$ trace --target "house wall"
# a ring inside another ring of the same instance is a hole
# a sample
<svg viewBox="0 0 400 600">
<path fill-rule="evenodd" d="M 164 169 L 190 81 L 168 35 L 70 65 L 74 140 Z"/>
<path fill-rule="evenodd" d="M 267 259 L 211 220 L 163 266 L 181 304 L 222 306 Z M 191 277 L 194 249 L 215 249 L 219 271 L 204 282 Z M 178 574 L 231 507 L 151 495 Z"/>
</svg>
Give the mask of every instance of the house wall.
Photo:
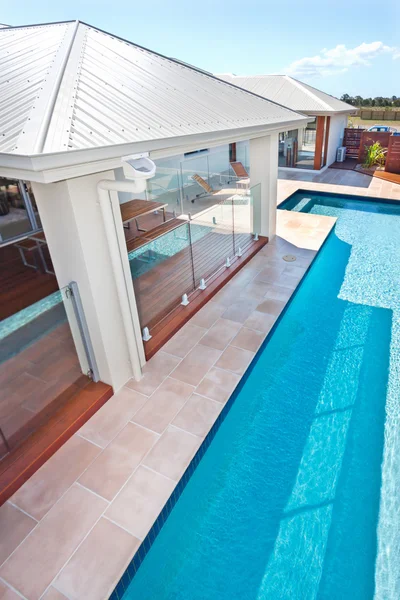
<svg viewBox="0 0 400 600">
<path fill-rule="evenodd" d="M 329 137 L 327 159 L 327 166 L 331 165 L 332 163 L 336 161 L 336 154 L 337 148 L 343 144 L 344 130 L 347 125 L 348 115 L 344 114 L 345 115 L 335 115 L 331 116 L 330 124 Z"/>
<path fill-rule="evenodd" d="M 115 278 L 99 203 L 97 184 L 101 179 L 114 179 L 113 171 L 96 174 L 51 184 L 32 183 L 32 185 L 59 286 L 64 287 L 72 281 L 77 281 L 101 380 L 113 386 L 116 392 L 132 375 L 127 339 L 117 292 Z"/>
</svg>

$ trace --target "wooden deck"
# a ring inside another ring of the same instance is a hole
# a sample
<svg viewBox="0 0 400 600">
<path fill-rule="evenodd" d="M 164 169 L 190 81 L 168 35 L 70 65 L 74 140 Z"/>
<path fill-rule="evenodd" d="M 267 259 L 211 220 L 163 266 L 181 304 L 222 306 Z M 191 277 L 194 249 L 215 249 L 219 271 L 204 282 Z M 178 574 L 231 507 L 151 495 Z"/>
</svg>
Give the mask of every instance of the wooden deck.
<svg viewBox="0 0 400 600">
<path fill-rule="evenodd" d="M 342 162 L 335 162 L 328 167 L 334 169 L 347 170 L 354 170 L 358 162 L 357 159 L 353 158 L 344 158 L 346 159 Z"/>
<path fill-rule="evenodd" d="M 13 495 L 40 467 L 112 396 L 113 391 L 111 386 L 101 383 L 88 382 L 82 389 L 76 389 L 69 397 L 51 416 L 45 423 L 13 451 L 0 461 L 0 505 Z"/>
<path fill-rule="evenodd" d="M 187 230 L 184 226 L 180 234 L 183 240 L 186 236 L 187 241 L 184 249 L 171 256 L 157 257 L 153 266 L 149 265 L 149 270 L 133 281 L 140 320 L 142 326 L 152 328 L 156 325 L 179 304 L 182 295 L 191 293 L 198 287 L 201 278 L 209 278 L 218 268 L 222 267 L 227 256 L 233 257 L 232 236 L 228 234 L 212 232 L 205 235 L 190 247 Z M 237 234 L 236 239 L 236 245 L 246 249 L 253 243 L 251 234 Z"/>
<path fill-rule="evenodd" d="M 244 266 L 248 263 L 255 254 L 264 246 L 268 243 L 268 238 L 260 236 L 259 241 L 252 241 L 247 250 L 242 257 L 235 260 L 230 268 L 226 268 L 216 274 L 208 281 L 206 290 L 203 291 L 197 290 L 191 296 L 189 305 L 185 307 L 180 305 L 177 306 L 165 316 L 162 320 L 157 323 L 152 331 L 152 337 L 150 341 L 143 343 L 147 361 L 204 305 Z"/>
<path fill-rule="evenodd" d="M 93 384 L 82 372 L 63 306 L 60 304 L 36 319 L 34 323 L 20 329 L 0 344 L 0 503 L 5 501 L 67 438 L 109 398 L 113 390 L 103 384 Z M 0 248 L 0 321 L 7 318 L 58 290 L 58 285 L 55 276 L 24 266 L 17 248 L 11 245 Z M 44 248 L 46 260 L 51 265 L 48 249 Z"/>
<path fill-rule="evenodd" d="M 52 293 L 58 290 L 58 286 L 57 281 L 54 275 L 46 274 L 23 265 L 18 249 L 11 245 L 0 248 L 0 321 L 40 300 Z M 50 259 L 47 248 L 44 248 L 44 252 L 49 265 L 51 265 Z"/>
</svg>

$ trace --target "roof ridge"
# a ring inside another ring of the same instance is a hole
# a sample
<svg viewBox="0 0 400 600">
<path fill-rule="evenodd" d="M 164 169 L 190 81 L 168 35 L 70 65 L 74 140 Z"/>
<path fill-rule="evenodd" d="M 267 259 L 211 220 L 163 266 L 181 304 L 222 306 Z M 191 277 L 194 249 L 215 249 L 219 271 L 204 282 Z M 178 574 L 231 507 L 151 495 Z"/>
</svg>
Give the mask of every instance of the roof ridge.
<svg viewBox="0 0 400 600">
<path fill-rule="evenodd" d="M 65 73 L 66 68 L 80 23 L 80 20 L 70 21 L 64 23 L 74 23 L 74 28 L 71 34 L 71 37 L 66 47 L 64 56 L 62 60 L 56 77 L 54 83 L 49 100 L 46 107 L 43 120 L 41 125 L 35 145 L 34 150 L 35 153 L 39 153 L 43 152 L 50 126 L 52 118 L 54 107 L 56 103 L 61 84 Z"/>
<path fill-rule="evenodd" d="M 318 102 L 322 103 L 327 109 L 331 111 L 335 109 L 331 106 L 326 102 L 320 98 L 310 90 L 303 86 L 307 85 L 294 78 L 289 75 L 285 75 L 284 77 L 291 82 L 298 88 L 301 89 L 308 95 Z M 325 92 L 321 92 L 324 93 L 325 95 Z"/>
</svg>

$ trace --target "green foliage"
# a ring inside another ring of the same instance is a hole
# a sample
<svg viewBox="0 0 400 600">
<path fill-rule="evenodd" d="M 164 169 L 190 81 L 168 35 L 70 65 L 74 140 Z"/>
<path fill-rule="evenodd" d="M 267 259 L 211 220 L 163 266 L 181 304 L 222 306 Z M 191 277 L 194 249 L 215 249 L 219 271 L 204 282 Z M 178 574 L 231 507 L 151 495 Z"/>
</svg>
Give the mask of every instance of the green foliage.
<svg viewBox="0 0 400 600">
<path fill-rule="evenodd" d="M 369 146 L 365 146 L 366 154 L 364 162 L 363 167 L 367 168 L 371 168 L 372 166 L 379 165 L 384 165 L 386 157 L 387 150 L 383 149 L 380 143 L 377 142 Z"/>
<path fill-rule="evenodd" d="M 353 97 L 348 94 L 343 94 L 340 99 L 345 102 L 353 106 L 360 107 L 366 107 L 393 108 L 400 107 L 400 98 L 396 96 L 386 97 L 364 98 L 358 95 Z"/>
</svg>

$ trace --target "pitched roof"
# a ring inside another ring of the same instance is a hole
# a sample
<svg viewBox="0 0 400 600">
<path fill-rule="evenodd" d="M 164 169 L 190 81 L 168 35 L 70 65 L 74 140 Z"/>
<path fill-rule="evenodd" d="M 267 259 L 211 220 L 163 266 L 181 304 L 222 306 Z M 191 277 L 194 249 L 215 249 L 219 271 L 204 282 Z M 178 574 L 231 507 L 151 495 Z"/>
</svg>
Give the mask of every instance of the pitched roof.
<svg viewBox="0 0 400 600">
<path fill-rule="evenodd" d="M 0 29 L 0 152 L 27 155 L 60 152 L 213 132 L 260 126 L 276 127 L 285 122 L 304 120 L 303 116 L 218 79 L 212 75 L 178 61 L 165 57 L 85 24 L 77 21 Z"/>
<path fill-rule="evenodd" d="M 354 107 L 326 93 L 286 75 L 237 76 L 232 74 L 219 74 L 217 76 L 240 87 L 286 106 L 291 109 L 308 114 L 317 113 L 351 112 L 355 110 Z"/>
</svg>

